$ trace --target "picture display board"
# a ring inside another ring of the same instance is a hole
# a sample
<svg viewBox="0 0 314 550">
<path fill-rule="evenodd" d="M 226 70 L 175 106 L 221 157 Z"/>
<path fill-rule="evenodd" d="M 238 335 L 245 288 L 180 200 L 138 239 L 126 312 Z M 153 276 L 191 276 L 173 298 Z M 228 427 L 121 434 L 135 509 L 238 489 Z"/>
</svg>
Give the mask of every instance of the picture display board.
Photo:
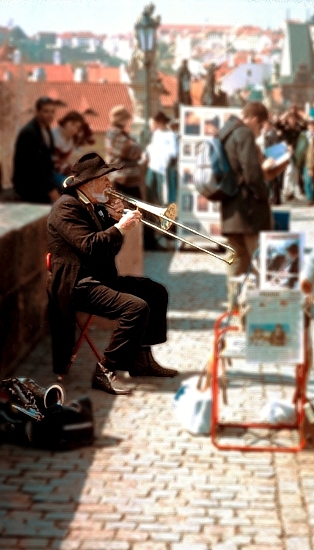
<svg viewBox="0 0 314 550">
<path fill-rule="evenodd" d="M 178 189 L 178 208 L 177 221 L 195 230 L 204 235 L 220 240 L 221 236 L 220 213 L 220 203 L 209 201 L 198 193 L 193 182 L 195 158 L 201 143 L 208 137 L 216 134 L 230 117 L 240 115 L 241 109 L 235 108 L 207 107 L 180 106 L 180 144 L 178 170 L 179 174 Z M 177 235 L 205 247 L 207 241 L 182 228 L 178 227 Z"/>
</svg>

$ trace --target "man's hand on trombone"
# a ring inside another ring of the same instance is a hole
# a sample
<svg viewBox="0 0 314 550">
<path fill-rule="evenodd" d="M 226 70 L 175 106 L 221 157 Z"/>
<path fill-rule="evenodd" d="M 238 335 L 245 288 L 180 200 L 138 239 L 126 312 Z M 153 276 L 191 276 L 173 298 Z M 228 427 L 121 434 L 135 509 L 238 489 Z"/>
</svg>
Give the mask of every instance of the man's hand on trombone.
<svg viewBox="0 0 314 550">
<path fill-rule="evenodd" d="M 119 222 L 116 225 L 119 230 L 123 233 L 131 230 L 135 228 L 141 220 L 142 216 L 141 212 L 138 210 L 125 210 L 123 201 L 120 199 L 114 199 L 110 204 L 106 203 L 104 207 L 109 208 L 109 212 L 112 218 L 113 218 Z"/>
</svg>

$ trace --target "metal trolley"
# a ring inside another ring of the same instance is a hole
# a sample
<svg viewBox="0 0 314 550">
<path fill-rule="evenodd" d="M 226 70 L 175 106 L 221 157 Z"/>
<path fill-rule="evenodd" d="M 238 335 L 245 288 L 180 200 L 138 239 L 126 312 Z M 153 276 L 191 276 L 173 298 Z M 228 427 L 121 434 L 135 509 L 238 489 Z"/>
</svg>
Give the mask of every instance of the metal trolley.
<svg viewBox="0 0 314 550">
<path fill-rule="evenodd" d="M 240 314 L 237 309 L 231 313 L 227 312 L 218 317 L 215 323 L 211 380 L 212 384 L 212 413 L 211 436 L 212 442 L 216 448 L 223 450 L 244 451 L 289 452 L 294 453 L 304 448 L 305 444 L 305 440 L 302 431 L 302 426 L 304 415 L 304 405 L 306 402 L 306 378 L 307 370 L 306 351 L 304 351 L 304 363 L 295 365 L 295 373 L 294 382 L 295 388 L 294 395 L 292 400 L 295 408 L 295 422 L 291 423 L 278 423 L 246 421 L 225 421 L 220 418 L 220 402 L 222 393 L 223 403 L 227 404 L 227 388 L 226 365 L 231 362 L 233 356 L 226 343 L 228 334 L 236 333 L 241 337 L 241 324 L 237 322 Z M 288 446 L 284 446 L 269 444 L 262 445 L 238 444 L 238 437 L 234 443 L 223 443 L 219 441 L 219 436 L 228 428 L 243 429 L 244 433 L 255 429 L 265 429 L 274 431 L 283 430 L 295 430 L 298 435 L 298 443 Z M 227 318 L 231 315 L 232 323 L 226 323 Z M 245 347 L 245 333 L 242 332 L 243 343 Z M 243 353 L 240 358 L 239 354 L 236 358 L 245 359 L 245 353 Z"/>
</svg>

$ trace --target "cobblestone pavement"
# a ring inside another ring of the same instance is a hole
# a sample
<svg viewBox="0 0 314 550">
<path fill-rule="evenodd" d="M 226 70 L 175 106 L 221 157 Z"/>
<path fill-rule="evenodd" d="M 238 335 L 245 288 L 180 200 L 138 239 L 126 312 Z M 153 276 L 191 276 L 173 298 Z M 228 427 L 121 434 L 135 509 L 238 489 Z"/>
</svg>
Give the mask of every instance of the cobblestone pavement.
<svg viewBox="0 0 314 550">
<path fill-rule="evenodd" d="M 7 550 L 249 550 L 314 550 L 314 457 L 312 452 L 303 451 L 296 454 L 219 451 L 213 446 L 209 437 L 192 436 L 181 428 L 174 416 L 172 408 L 173 395 L 183 378 L 200 372 L 210 353 L 213 324 L 218 315 L 225 310 L 226 288 L 225 263 L 201 253 L 186 250 L 179 252 L 152 252 L 145 255 L 145 274 L 166 285 L 170 294 L 168 343 L 155 347 L 155 356 L 163 364 L 179 368 L 181 375 L 174 380 L 137 379 L 134 393 L 130 396 L 111 396 L 91 388 L 91 378 L 95 362 L 88 347 L 84 345 L 64 384 L 67 400 L 88 394 L 93 400 L 97 438 L 94 446 L 69 452 L 55 453 L 4 445 L 0 447 L 1 473 L 0 548 Z M 257 412 L 261 405 L 261 384 L 274 390 L 277 383 L 279 395 L 288 395 L 293 383 L 292 375 L 285 370 L 275 375 L 269 371 L 242 392 L 241 376 L 247 376 L 242 364 L 237 369 L 238 390 L 230 389 L 228 409 L 232 416 L 239 410 L 239 397 Z M 43 340 L 15 373 L 20 376 L 29 376 L 46 386 L 55 381 L 51 371 L 50 340 Z M 313 242 L 313 210 L 297 203 L 292 205 L 293 216 L 291 230 L 306 230 L 308 248 Z M 94 339 L 102 347 L 109 335 L 97 328 L 93 332 Z M 314 387 L 311 379 L 309 391 Z"/>
</svg>

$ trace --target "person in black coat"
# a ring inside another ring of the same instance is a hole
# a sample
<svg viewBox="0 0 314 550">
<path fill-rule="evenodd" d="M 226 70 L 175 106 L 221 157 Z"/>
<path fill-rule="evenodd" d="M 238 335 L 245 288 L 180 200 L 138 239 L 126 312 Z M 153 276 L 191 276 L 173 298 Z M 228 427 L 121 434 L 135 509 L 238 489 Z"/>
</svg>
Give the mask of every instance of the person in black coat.
<svg viewBox="0 0 314 550">
<path fill-rule="evenodd" d="M 120 250 L 125 232 L 137 226 L 141 219 L 140 211 L 134 210 L 124 213 L 123 201 L 115 199 L 105 203 L 105 189 L 111 186 L 107 174 L 121 167 L 107 164 L 97 153 L 87 153 L 73 165 L 70 176 L 64 183 L 64 193 L 52 207 L 47 225 L 48 250 L 51 255 L 51 274 L 48 281 L 49 315 L 52 344 L 54 373 L 65 374 L 74 347 L 75 331 L 75 310 L 82 311 L 118 321 L 102 360 L 97 364 L 92 387 L 113 394 L 129 393 L 129 390 L 117 386 L 114 374 L 116 370 L 128 371 L 131 376 L 175 376 L 177 371 L 160 367 L 153 357 L 150 346 L 167 341 L 167 313 L 168 295 L 164 286 L 145 277 L 118 276 L 114 258 Z"/>
<path fill-rule="evenodd" d="M 221 214 L 222 234 L 227 237 L 227 242 L 236 252 L 235 261 L 228 267 L 228 277 L 236 277 L 246 273 L 251 263 L 252 257 L 259 244 L 259 232 L 271 230 L 271 212 L 268 197 L 268 191 L 261 165 L 262 161 L 260 153 L 255 141 L 260 134 L 263 125 L 268 116 L 267 108 L 261 102 L 248 102 L 242 110 L 242 120 L 234 116 L 230 118 L 218 133 L 218 137 L 222 141 L 230 165 L 237 178 L 239 190 L 236 196 L 223 201 L 221 205 Z M 229 307 L 232 303 L 232 286 L 229 281 Z"/>
<path fill-rule="evenodd" d="M 37 203 L 44 203 L 48 204 L 53 202 L 59 198 L 60 194 L 53 180 L 53 164 L 54 144 L 50 126 L 53 121 L 55 114 L 55 102 L 51 99 L 47 97 L 37 99 L 35 106 L 35 117 L 26 124 L 20 131 L 17 137 L 15 148 L 13 163 L 13 185 L 16 192 L 22 201 Z"/>
</svg>

